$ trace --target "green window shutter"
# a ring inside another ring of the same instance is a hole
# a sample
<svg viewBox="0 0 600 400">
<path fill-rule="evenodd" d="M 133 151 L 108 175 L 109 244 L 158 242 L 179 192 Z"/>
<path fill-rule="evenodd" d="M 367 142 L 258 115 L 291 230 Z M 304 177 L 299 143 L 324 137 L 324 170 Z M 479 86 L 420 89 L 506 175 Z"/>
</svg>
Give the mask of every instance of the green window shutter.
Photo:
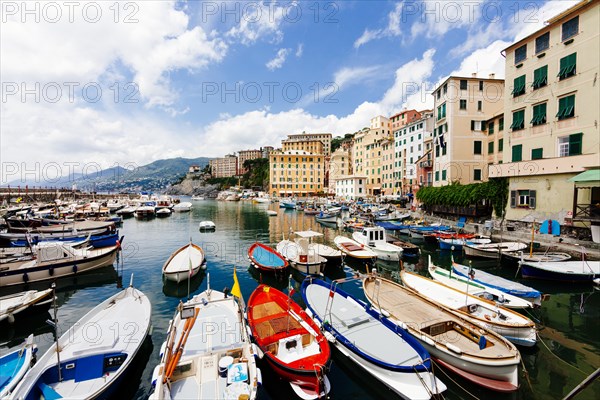
<svg viewBox="0 0 600 400">
<path fill-rule="evenodd" d="M 481 169 L 474 169 L 474 180 L 478 181 L 481 180 Z"/>
<path fill-rule="evenodd" d="M 494 134 L 494 124 L 495 126 L 494 122 L 490 122 L 488 125 L 488 133 L 490 134 Z"/>
<path fill-rule="evenodd" d="M 542 104 L 535 105 L 533 108 L 533 118 L 530 123 L 534 125 L 534 126 L 546 123 L 546 107 L 547 107 L 546 103 L 542 103 Z"/>
<path fill-rule="evenodd" d="M 572 96 L 567 96 L 559 99 L 559 110 L 556 116 L 559 120 L 570 118 L 574 116 L 575 95 L 570 95 Z"/>
<path fill-rule="evenodd" d="M 499 123 L 499 131 L 503 131 L 504 127 L 504 118 L 500 118 Z"/>
<path fill-rule="evenodd" d="M 534 80 L 532 86 L 534 90 L 547 85 L 547 65 L 534 70 Z"/>
<path fill-rule="evenodd" d="M 512 162 L 518 162 L 522 161 L 522 145 L 516 145 L 512 146 Z"/>
<path fill-rule="evenodd" d="M 446 170 L 443 170 L 442 173 L 442 181 L 445 181 L 446 179 Z"/>
<path fill-rule="evenodd" d="M 488 154 L 493 154 L 494 152 L 494 142 L 488 142 Z"/>
<path fill-rule="evenodd" d="M 513 191 L 515 190 L 511 191 L 510 192 L 510 207 L 512 208 L 516 208 L 516 205 L 517 191 Z"/>
<path fill-rule="evenodd" d="M 435 180 L 438 181 L 439 181 L 439 171 L 436 171 L 435 174 Z"/>
<path fill-rule="evenodd" d="M 475 121 L 473 120 L 471 120 L 471 130 L 474 131 L 475 129 Z"/>
<path fill-rule="evenodd" d="M 443 146 L 445 147 L 442 147 L 442 155 L 446 155 L 447 150 L 447 146 Z"/>
<path fill-rule="evenodd" d="M 525 81 L 526 77 L 527 76 L 523 75 L 514 79 L 514 83 L 513 90 L 511 94 L 515 97 L 519 96 L 525 93 L 525 87 L 526 83 Z"/>
<path fill-rule="evenodd" d="M 435 152 L 435 156 L 438 157 L 440 156 L 439 149 L 441 148 L 438 146 L 436 146 Z"/>
<path fill-rule="evenodd" d="M 572 76 L 576 74 L 576 53 L 574 53 L 560 59 L 560 67 L 559 71 L 558 76 L 560 80 L 565 79 Z"/>
<path fill-rule="evenodd" d="M 487 129 L 487 122 L 485 121 L 481 121 L 481 131 L 486 131 Z"/>
<path fill-rule="evenodd" d="M 503 150 L 503 138 L 502 138 L 498 140 L 498 152 L 502 152 Z"/>
<path fill-rule="evenodd" d="M 524 128 L 524 110 L 520 110 L 520 111 L 513 112 L 513 122 L 510 127 L 510 129 L 515 130 L 519 130 Z"/>
<path fill-rule="evenodd" d="M 543 157 L 543 148 L 539 148 L 535 149 L 532 149 L 531 155 L 531 159 L 533 160 L 542 159 Z"/>
<path fill-rule="evenodd" d="M 479 155 L 477 154 L 482 154 L 482 142 L 480 141 L 474 141 L 474 154 Z"/>
<path fill-rule="evenodd" d="M 582 139 L 583 133 L 576 133 L 578 134 L 573 134 L 569 135 L 569 156 L 577 155 L 581 155 L 582 153 Z"/>
</svg>

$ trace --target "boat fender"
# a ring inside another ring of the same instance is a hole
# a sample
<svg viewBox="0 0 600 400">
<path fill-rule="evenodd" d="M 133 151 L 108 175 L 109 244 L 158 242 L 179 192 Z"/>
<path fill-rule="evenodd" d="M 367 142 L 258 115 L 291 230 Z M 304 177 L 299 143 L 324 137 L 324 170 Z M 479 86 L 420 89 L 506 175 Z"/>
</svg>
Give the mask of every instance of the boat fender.
<svg viewBox="0 0 600 400">
<path fill-rule="evenodd" d="M 457 346 L 450 343 L 446 343 L 446 345 L 447 349 L 459 355 L 462 354 L 462 350 L 458 347 Z"/>
<path fill-rule="evenodd" d="M 256 368 L 256 376 L 257 384 L 260 386 L 262 386 L 262 373 L 260 369 L 261 368 Z"/>
<path fill-rule="evenodd" d="M 50 267 L 48 271 L 49 271 L 49 275 L 52 276 L 54 275 L 54 268 Z"/>
<path fill-rule="evenodd" d="M 154 368 L 152 375 L 151 382 L 151 386 L 154 387 L 155 387 L 158 379 L 160 375 L 159 372 L 162 366 L 158 365 Z"/>
<path fill-rule="evenodd" d="M 435 347 L 435 343 L 430 337 L 422 335 L 421 338 L 425 343 L 433 347 Z"/>
<path fill-rule="evenodd" d="M 28 275 L 29 274 L 25 273 L 23 275 L 23 280 L 26 284 L 29 280 Z"/>
<path fill-rule="evenodd" d="M 336 341 L 336 339 L 331 333 L 327 332 L 323 332 L 324 335 L 330 343 L 335 343 Z"/>
<path fill-rule="evenodd" d="M 253 343 L 251 346 L 252 346 L 253 352 L 256 358 L 261 359 L 264 357 L 264 353 L 261 350 L 257 345 Z"/>
<path fill-rule="evenodd" d="M 11 313 L 9 313 L 7 317 L 7 319 L 8 323 L 12 325 L 15 321 L 15 318 L 13 314 Z"/>
<path fill-rule="evenodd" d="M 251 340 L 253 336 L 252 337 L 252 332 L 250 327 L 247 324 L 246 326 L 246 330 L 248 335 Z"/>
<path fill-rule="evenodd" d="M 168 342 L 164 341 L 161 346 L 159 354 L 159 358 L 160 356 L 161 360 L 165 352 L 167 343 Z"/>
<path fill-rule="evenodd" d="M 76 274 L 78 269 L 76 264 L 75 266 L 74 264 L 73 269 L 73 273 L 75 273 Z"/>
<path fill-rule="evenodd" d="M 380 313 L 385 317 L 388 318 L 390 317 L 390 313 L 387 310 L 383 309 L 379 309 Z M 398 321 L 400 322 L 400 326 L 404 329 L 406 329 L 406 324 L 403 322 Z"/>
</svg>

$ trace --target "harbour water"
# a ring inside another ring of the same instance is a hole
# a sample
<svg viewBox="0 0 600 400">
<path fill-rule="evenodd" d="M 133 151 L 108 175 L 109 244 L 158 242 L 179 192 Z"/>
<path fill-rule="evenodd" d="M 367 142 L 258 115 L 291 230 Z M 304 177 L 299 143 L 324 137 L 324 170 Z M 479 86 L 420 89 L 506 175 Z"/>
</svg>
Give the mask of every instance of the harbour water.
<svg viewBox="0 0 600 400">
<path fill-rule="evenodd" d="M 178 303 L 187 298 L 187 285 L 162 284 L 161 267 L 172 252 L 190 240 L 204 248 L 207 256 L 211 287 L 220 290 L 233 285 L 233 269 L 235 265 L 243 294 L 246 300 L 261 281 L 283 290 L 288 284 L 287 277 L 262 276 L 248 266 L 247 249 L 256 240 L 274 245 L 291 231 L 311 229 L 323 233 L 325 243 L 331 244 L 336 234 L 346 234 L 333 227 L 326 227 L 299 211 L 279 209 L 277 204 L 254 204 L 247 202 L 220 202 L 208 201 L 194 201 L 194 209 L 189 213 L 175 213 L 169 217 L 147 220 L 127 219 L 119 230 L 125 237 L 122 254 L 114 268 L 105 268 L 90 274 L 58 282 L 58 316 L 61 333 L 93 307 L 119 290 L 121 284 L 128 285 L 132 274 L 134 285 L 151 299 L 153 332 L 138 355 L 134 369 L 122 387 L 120 399 L 146 399 L 150 393 L 152 370 L 159 360 L 159 349 L 166 336 L 168 324 Z M 481 389 L 453 375 L 448 375 L 436 368 L 437 375 L 449 387 L 443 398 L 450 399 L 484 398 L 489 399 L 560 399 L 600 365 L 600 295 L 592 286 L 526 281 L 529 285 L 550 295 L 541 308 L 526 313 L 540 324 L 540 340 L 536 346 L 528 349 L 520 348 L 523 362 L 520 373 L 520 389 L 512 395 L 501 395 Z M 368 377 L 356 366 L 345 361 L 339 353 L 334 353 L 329 377 L 332 386 L 331 399 L 387 399 L 395 397 L 384 386 Z M 41 355 L 53 344 L 51 327 L 45 322 L 49 317 L 49 313 L 37 313 L 18 319 L 14 325 L 3 324 L 0 328 L 0 352 L 18 346 L 27 335 L 33 332 Z M 449 267 L 451 254 L 421 243 L 421 257 L 417 260 L 404 259 L 405 268 L 427 275 L 426 257 L 430 254 L 437 265 Z M 263 385 L 259 393 L 261 399 L 286 399 L 295 398 L 288 385 L 280 381 L 264 365 L 263 370 Z M 473 261 L 473 266 L 507 277 L 515 277 L 516 268 L 493 261 Z M 333 279 L 349 276 L 355 271 L 352 267 L 328 266 L 325 273 L 328 278 Z M 191 295 L 206 289 L 207 277 L 201 273 L 190 282 Z M 600 383 L 594 383 L 576 399 L 600 399 Z M 399 264 L 379 264 L 380 272 L 397 279 Z M 359 280 L 343 284 L 343 289 L 363 299 Z M 198 225 L 201 220 L 213 220 L 218 228 L 213 232 L 199 232 Z M 293 299 L 302 304 L 299 288 L 302 277 L 294 273 L 292 282 L 297 289 Z M 265 212 L 268 207 L 279 212 L 277 217 L 269 217 Z M 455 261 L 467 263 L 460 253 L 455 252 Z M 115 332 L 96 332 L 91 329 L 89 337 Z M 47 282 L 34 288 L 48 288 Z"/>
</svg>

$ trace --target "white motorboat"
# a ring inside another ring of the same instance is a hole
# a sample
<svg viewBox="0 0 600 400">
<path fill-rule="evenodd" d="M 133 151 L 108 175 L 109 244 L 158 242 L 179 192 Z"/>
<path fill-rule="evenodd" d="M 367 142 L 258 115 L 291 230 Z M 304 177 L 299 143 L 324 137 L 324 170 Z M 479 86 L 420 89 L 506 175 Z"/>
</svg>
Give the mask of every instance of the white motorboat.
<svg viewBox="0 0 600 400">
<path fill-rule="evenodd" d="M 33 334 L 30 334 L 23 345 L 19 349 L 12 351 L 0 356 L 0 372 L 2 373 L 2 377 L 0 381 L 0 399 L 5 399 L 17 385 L 29 369 L 31 365 L 34 361 L 34 357 L 37 352 L 37 347 L 33 342 Z"/>
<path fill-rule="evenodd" d="M 75 275 L 105 266 L 112 265 L 120 248 L 120 244 L 97 249 L 83 248 L 74 248 L 71 244 L 60 242 L 50 241 L 42 242 L 33 247 L 35 257 L 31 258 L 26 257 L 10 262 L 3 262 L 0 271 L 0 287 L 59 278 L 65 276 Z"/>
<path fill-rule="evenodd" d="M 155 213 L 156 215 L 156 217 L 165 217 L 170 216 L 172 212 L 170 208 L 166 207 L 162 207 L 164 208 L 157 209 Z"/>
<path fill-rule="evenodd" d="M 472 244 L 467 240 L 463 245 L 463 250 L 466 256 L 473 257 L 477 257 L 497 259 L 501 257 L 501 254 L 508 252 L 516 252 L 526 248 L 528 244 L 516 242 L 505 242 L 481 244 Z"/>
<path fill-rule="evenodd" d="M 144 206 L 140 206 L 135 209 L 135 217 L 140 219 L 151 218 L 155 217 L 155 206 L 153 205 L 142 205 Z"/>
<path fill-rule="evenodd" d="M 267 210 L 266 212 L 268 216 L 276 216 L 278 215 L 277 211 L 271 210 Z"/>
<path fill-rule="evenodd" d="M 204 231 L 208 231 L 217 229 L 216 228 L 216 226 L 214 222 L 206 220 L 207 221 L 201 221 L 199 224 L 199 230 Z"/>
<path fill-rule="evenodd" d="M 399 261 L 402 255 L 403 251 L 402 247 L 387 242 L 387 239 L 385 229 L 376 225 L 375 227 L 366 227 L 362 229 L 362 231 L 352 233 L 352 239 L 370 249 L 377 254 L 377 258 L 386 261 Z"/>
<path fill-rule="evenodd" d="M 204 399 L 224 400 L 231 399 L 255 399 L 260 379 L 260 372 L 256 365 L 255 354 L 248 335 L 248 329 L 240 302 L 234 297 L 208 288 L 187 302 L 180 305 L 169 325 L 167 337 L 160 350 L 160 362 L 154 370 L 152 381 L 155 390 L 150 396 L 151 400 Z"/>
<path fill-rule="evenodd" d="M 359 260 L 363 261 L 374 262 L 377 258 L 377 254 L 370 249 L 351 239 L 343 236 L 336 236 L 334 239 L 334 243 L 343 254 L 348 257 Z"/>
<path fill-rule="evenodd" d="M 534 303 L 525 299 L 504 292 L 500 290 L 477 282 L 458 274 L 435 265 L 431 261 L 431 257 L 429 257 L 429 265 L 428 269 L 429 273 L 433 279 L 445 285 L 473 296 L 492 301 L 507 308 L 517 309 L 534 308 Z"/>
<path fill-rule="evenodd" d="M 293 268 L 304 274 L 320 274 L 328 260 L 318 254 L 314 246 L 312 246 L 311 239 L 323 235 L 313 231 L 298 231 L 291 234 L 294 240 L 283 240 L 277 244 L 276 249 L 290 264 Z"/>
<path fill-rule="evenodd" d="M 527 347 L 535 346 L 537 339 L 537 331 L 534 322 L 517 312 L 498 305 L 494 302 L 470 295 L 420 275 L 402 270 L 400 273 L 403 284 L 413 290 L 432 301 L 459 313 L 475 324 L 498 333 L 513 343 Z"/>
<path fill-rule="evenodd" d="M 9 323 L 14 323 L 14 316 L 30 307 L 46 305 L 50 304 L 52 289 L 47 289 L 41 291 L 31 290 L 15 294 L 8 295 L 0 297 L 0 322 L 7 319 Z"/>
<path fill-rule="evenodd" d="M 11 394 L 11 399 L 58 399 L 62 398 L 81 399 L 94 399 L 100 397 L 115 383 L 121 378 L 134 359 L 150 329 L 151 305 L 149 299 L 140 291 L 130 286 L 107 299 L 92 309 L 62 335 L 56 344 L 49 348 L 46 352 L 29 371 Z M 56 365 L 59 357 L 60 364 Z"/>
<path fill-rule="evenodd" d="M 307 312 L 321 328 L 328 339 L 347 359 L 404 398 L 411 399 L 428 399 L 445 391 L 447 387 L 434 376 L 431 370 L 431 362 L 429 354 L 421 344 L 404 329 L 400 328 L 374 309 L 369 307 L 363 302 L 354 298 L 337 287 L 335 282 L 329 283 L 316 279 L 306 279 L 302 285 L 302 295 L 307 308 Z"/>
<path fill-rule="evenodd" d="M 190 202 L 180 202 L 173 207 L 173 211 L 176 212 L 190 212 L 192 208 L 193 204 Z"/>
<path fill-rule="evenodd" d="M 178 283 L 190 279 L 194 276 L 201 270 L 206 268 L 206 264 L 205 253 L 201 247 L 190 242 L 190 243 L 180 248 L 173 253 L 165 263 L 163 267 L 163 274 L 167 280 L 173 281 Z"/>
<path fill-rule="evenodd" d="M 363 282 L 364 293 L 374 310 L 378 310 L 399 326 L 409 331 L 428 351 L 433 359 L 452 370 L 469 381 L 490 389 L 503 392 L 510 392 L 518 389 L 518 369 L 520 361 L 520 353 L 514 345 L 493 331 L 477 326 L 457 313 L 450 311 L 397 283 L 375 275 L 369 275 Z"/>
</svg>

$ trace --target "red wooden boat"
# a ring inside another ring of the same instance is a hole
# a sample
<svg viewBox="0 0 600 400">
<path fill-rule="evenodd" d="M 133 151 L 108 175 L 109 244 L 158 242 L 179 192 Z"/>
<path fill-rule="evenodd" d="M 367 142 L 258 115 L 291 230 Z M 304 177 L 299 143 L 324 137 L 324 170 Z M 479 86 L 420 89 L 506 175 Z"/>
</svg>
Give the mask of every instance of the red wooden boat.
<svg viewBox="0 0 600 400">
<path fill-rule="evenodd" d="M 248 257 L 250 260 L 252 265 L 258 269 L 265 272 L 275 272 L 287 268 L 289 264 L 282 255 L 272 248 L 261 243 L 257 242 L 252 244 L 248 250 Z"/>
<path fill-rule="evenodd" d="M 247 316 L 254 340 L 263 354 L 262 358 L 267 362 L 280 377 L 289 381 L 296 394 L 303 399 L 314 399 L 326 396 L 330 388 L 329 382 L 326 376 L 328 362 L 330 358 L 330 348 L 327 340 L 313 320 L 289 297 L 277 289 L 264 285 L 259 285 L 249 298 Z"/>
</svg>

